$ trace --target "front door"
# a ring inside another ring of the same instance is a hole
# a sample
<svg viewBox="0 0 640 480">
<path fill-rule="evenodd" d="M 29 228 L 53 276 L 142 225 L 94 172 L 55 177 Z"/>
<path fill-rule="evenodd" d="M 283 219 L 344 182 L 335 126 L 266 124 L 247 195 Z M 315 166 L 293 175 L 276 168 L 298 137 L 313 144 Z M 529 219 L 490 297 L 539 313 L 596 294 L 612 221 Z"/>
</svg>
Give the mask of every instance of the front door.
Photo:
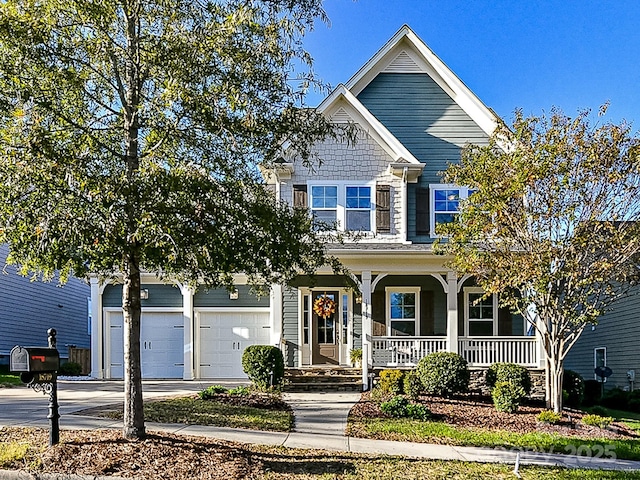
<svg viewBox="0 0 640 480">
<path fill-rule="evenodd" d="M 339 299 L 339 292 L 335 291 L 312 292 L 312 326 L 313 332 L 312 339 L 312 364 L 339 364 L 339 325 L 338 321 L 340 310 L 338 301 Z"/>
</svg>

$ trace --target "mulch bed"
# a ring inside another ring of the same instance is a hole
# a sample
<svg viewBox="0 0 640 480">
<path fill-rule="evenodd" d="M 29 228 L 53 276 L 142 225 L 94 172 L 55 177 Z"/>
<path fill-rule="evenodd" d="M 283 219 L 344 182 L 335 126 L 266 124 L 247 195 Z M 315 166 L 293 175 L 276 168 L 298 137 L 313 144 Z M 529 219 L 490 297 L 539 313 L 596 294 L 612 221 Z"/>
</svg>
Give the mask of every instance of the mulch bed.
<svg viewBox="0 0 640 480">
<path fill-rule="evenodd" d="M 554 425 L 538 422 L 536 417 L 544 408 L 537 405 L 523 405 L 515 415 L 496 411 L 490 398 L 474 395 L 468 395 L 448 399 L 439 397 L 425 396 L 420 397 L 419 402 L 425 405 L 434 415 L 434 419 L 457 427 L 474 429 L 478 428 L 497 431 L 507 431 L 516 433 L 541 432 L 557 434 L 563 436 L 590 438 L 629 439 L 636 439 L 640 438 L 636 433 L 622 424 L 616 422 L 606 429 L 581 424 L 581 420 L 585 413 L 577 410 L 566 409 L 561 423 Z M 388 418 L 380 409 L 378 403 L 371 401 L 369 392 L 365 392 L 350 413 L 350 419 L 356 421 L 374 418 Z M 354 427 L 349 430 L 349 434 L 359 436 L 359 429 Z"/>
</svg>

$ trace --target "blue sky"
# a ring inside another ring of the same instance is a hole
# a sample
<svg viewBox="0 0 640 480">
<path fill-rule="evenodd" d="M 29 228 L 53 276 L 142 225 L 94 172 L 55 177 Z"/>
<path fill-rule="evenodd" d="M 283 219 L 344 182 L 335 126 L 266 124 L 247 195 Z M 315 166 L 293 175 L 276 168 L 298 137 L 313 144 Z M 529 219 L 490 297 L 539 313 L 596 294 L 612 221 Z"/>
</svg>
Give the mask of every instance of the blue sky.
<svg viewBox="0 0 640 480">
<path fill-rule="evenodd" d="M 346 82 L 405 22 L 439 56 L 484 103 L 510 123 L 514 109 L 521 108 L 526 115 L 548 112 L 553 105 L 559 107 L 571 117 L 580 109 L 589 108 L 596 113 L 601 103 L 610 102 L 607 118 L 617 122 L 623 119 L 633 123 L 634 130 L 640 130 L 640 1 L 597 1 L 585 0 L 530 1 L 388 0 L 325 0 L 324 6 L 331 21 L 330 26 L 317 22 L 315 29 L 305 37 L 304 44 L 315 60 L 314 71 L 333 86 Z M 308 96 L 308 104 L 317 105 L 323 98 L 317 94 Z"/>
</svg>

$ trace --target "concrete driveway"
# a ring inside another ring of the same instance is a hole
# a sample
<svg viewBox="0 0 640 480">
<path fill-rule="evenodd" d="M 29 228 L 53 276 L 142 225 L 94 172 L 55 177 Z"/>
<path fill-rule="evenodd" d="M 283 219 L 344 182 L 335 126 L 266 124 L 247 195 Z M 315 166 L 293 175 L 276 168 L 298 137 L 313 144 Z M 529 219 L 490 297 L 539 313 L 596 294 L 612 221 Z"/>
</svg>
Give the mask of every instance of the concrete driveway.
<svg viewBox="0 0 640 480">
<path fill-rule="evenodd" d="M 90 408 L 123 402 L 124 385 L 122 381 L 108 381 L 94 380 L 80 381 L 58 380 L 58 398 L 61 427 L 64 427 L 64 415 Z M 0 388 L 0 427 L 5 426 L 23 425 L 44 426 L 48 425 L 48 395 L 33 390 L 25 385 L 9 388 Z M 232 381 L 190 381 L 170 380 L 152 381 L 143 381 L 143 395 L 145 399 L 187 394 L 197 392 L 213 384 L 220 384 L 230 387 L 248 383 L 242 380 Z"/>
</svg>

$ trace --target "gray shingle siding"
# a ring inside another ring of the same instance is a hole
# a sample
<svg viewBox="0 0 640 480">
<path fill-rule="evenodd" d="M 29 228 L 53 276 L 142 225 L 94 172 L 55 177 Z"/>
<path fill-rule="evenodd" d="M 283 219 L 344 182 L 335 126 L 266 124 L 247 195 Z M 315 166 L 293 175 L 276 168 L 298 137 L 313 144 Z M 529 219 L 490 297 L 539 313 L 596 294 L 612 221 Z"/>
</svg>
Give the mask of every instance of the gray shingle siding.
<svg viewBox="0 0 640 480">
<path fill-rule="evenodd" d="M 183 303 L 182 295 L 180 290 L 177 286 L 157 284 L 142 284 L 140 288 L 148 290 L 149 294 L 146 300 L 141 300 L 142 307 L 182 307 Z M 122 285 L 117 284 L 106 286 L 103 293 L 103 307 L 122 307 Z"/>
<path fill-rule="evenodd" d="M 67 345 L 90 348 L 90 338 L 88 328 L 88 299 L 90 295 L 90 289 L 87 283 L 77 278 L 71 278 L 64 286 L 58 286 L 57 278 L 50 282 L 31 282 L 29 278 L 19 275 L 14 266 L 6 266 L 5 273 L 0 275 L 0 334 L 0 363 L 8 363 L 7 359 L 1 357 L 8 354 L 15 345 L 30 346 L 47 346 L 47 328 L 53 328 L 57 330 L 58 347 L 61 357 L 66 358 L 68 354 Z M 8 250 L 8 245 L 0 245 L 0 263 L 5 267 Z"/>
<path fill-rule="evenodd" d="M 205 288 L 200 288 L 194 296 L 194 307 L 266 307 L 268 308 L 270 304 L 269 296 L 263 296 L 259 297 L 252 293 L 250 287 L 246 285 L 238 285 L 236 288 L 238 292 L 238 299 L 234 300 L 229 298 L 229 291 L 223 288 L 206 290 Z"/>
<path fill-rule="evenodd" d="M 298 290 L 295 288 L 285 288 L 283 294 L 283 336 L 286 343 L 285 352 L 285 365 L 289 367 L 294 367 L 298 365 L 299 346 L 298 329 Z"/>
<path fill-rule="evenodd" d="M 640 374 L 640 288 L 636 287 L 630 296 L 616 302 L 614 310 L 601 317 L 596 328 L 587 327 L 569 353 L 565 361 L 565 368 L 577 371 L 586 379 L 594 379 L 594 349 L 600 347 L 606 347 L 607 365 L 614 371 L 607 383 L 607 388 L 619 387 L 624 388 L 630 386 L 625 373 L 629 370 L 635 370 L 637 380 L 633 389 L 639 389 Z"/>
<path fill-rule="evenodd" d="M 426 165 L 418 184 L 409 185 L 407 202 L 408 210 L 408 239 L 415 242 L 431 242 L 432 238 L 416 235 L 415 215 L 416 205 L 415 189 L 419 187 L 426 188 L 431 183 L 441 183 L 439 172 L 446 170 L 448 163 L 459 162 L 461 149 L 467 144 L 486 144 L 489 138 L 482 130 L 454 101 L 448 94 L 437 85 L 428 74 L 380 73 L 357 97 L 365 106 L 420 161 Z"/>
</svg>

